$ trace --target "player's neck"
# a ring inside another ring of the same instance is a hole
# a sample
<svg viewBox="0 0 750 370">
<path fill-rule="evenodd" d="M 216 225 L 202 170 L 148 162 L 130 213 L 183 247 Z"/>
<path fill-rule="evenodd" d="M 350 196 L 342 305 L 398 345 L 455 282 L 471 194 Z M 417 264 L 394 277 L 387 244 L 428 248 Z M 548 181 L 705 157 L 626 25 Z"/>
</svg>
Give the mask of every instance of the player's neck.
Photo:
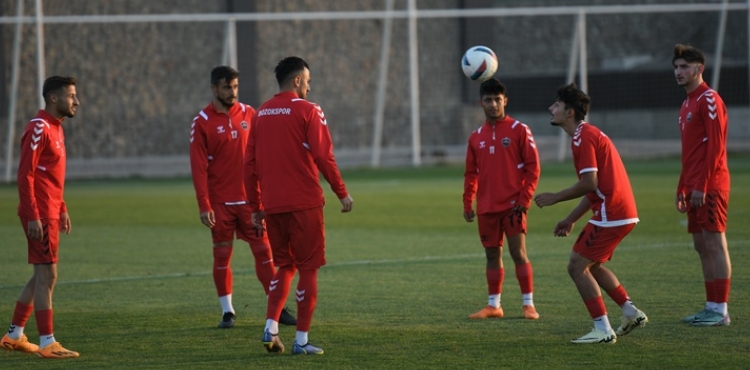
<svg viewBox="0 0 750 370">
<path fill-rule="evenodd" d="M 486 117 L 487 122 L 492 126 L 494 126 L 498 123 L 503 121 L 506 119 L 506 115 L 502 115 L 502 116 L 494 118 Z"/>
<path fill-rule="evenodd" d="M 225 106 L 221 101 L 217 101 L 217 99 L 213 99 L 212 102 L 214 108 L 217 112 L 222 113 L 228 114 L 230 108 Z"/>
<path fill-rule="evenodd" d="M 696 90 L 699 86 L 700 87 L 704 82 L 701 75 L 699 77 L 689 83 L 683 86 L 687 94 L 689 94 Z"/>
<path fill-rule="evenodd" d="M 44 111 L 58 121 L 61 122 L 65 119 L 65 115 L 56 110 L 56 109 L 48 107 L 45 107 Z"/>
</svg>

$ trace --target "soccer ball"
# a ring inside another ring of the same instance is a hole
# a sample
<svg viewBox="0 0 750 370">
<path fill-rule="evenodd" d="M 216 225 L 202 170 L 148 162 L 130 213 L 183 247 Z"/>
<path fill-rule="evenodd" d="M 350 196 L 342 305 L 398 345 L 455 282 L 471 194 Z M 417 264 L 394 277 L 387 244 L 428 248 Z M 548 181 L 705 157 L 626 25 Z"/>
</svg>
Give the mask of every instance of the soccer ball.
<svg viewBox="0 0 750 370">
<path fill-rule="evenodd" d="M 483 46 L 475 46 L 468 49 L 464 54 L 461 62 L 462 70 L 467 77 L 472 80 L 482 82 L 492 77 L 498 69 L 498 61 L 495 53 L 490 48 Z"/>
</svg>

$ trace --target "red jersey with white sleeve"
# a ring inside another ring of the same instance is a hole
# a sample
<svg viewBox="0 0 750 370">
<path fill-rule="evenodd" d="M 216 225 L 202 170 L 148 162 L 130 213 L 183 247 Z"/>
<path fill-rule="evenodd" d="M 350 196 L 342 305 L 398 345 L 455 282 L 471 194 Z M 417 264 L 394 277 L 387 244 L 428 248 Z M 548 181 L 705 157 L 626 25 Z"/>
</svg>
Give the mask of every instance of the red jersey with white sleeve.
<svg viewBox="0 0 750 370">
<path fill-rule="evenodd" d="M 248 144 L 245 173 L 247 191 L 250 204 L 254 210 L 261 209 L 259 202 L 267 214 L 291 212 L 323 206 L 325 201 L 318 173 L 321 173 L 339 199 L 347 198 L 348 194 L 334 157 L 332 141 L 323 111 L 318 105 L 301 98 L 295 92 L 281 92 L 264 103 L 258 110 L 256 119 Z M 259 182 L 260 195 L 255 186 Z"/>
<path fill-rule="evenodd" d="M 506 117 L 492 125 L 487 121 L 469 136 L 466 157 L 463 200 L 465 213 L 471 211 L 475 195 L 477 199 L 477 214 L 496 213 L 506 211 L 518 205 L 528 208 L 538 183 L 540 172 L 539 156 L 531 130 L 528 126 L 506 115 Z"/>
<path fill-rule="evenodd" d="M 64 143 L 64 134 L 62 124 L 63 119 L 57 119 L 44 110 L 40 110 L 34 118 L 27 124 L 21 139 L 21 151 L 17 179 L 20 202 L 18 208 L 18 215 L 25 220 L 60 219 L 61 213 L 67 213 L 67 209 L 63 198 L 66 169 L 66 153 Z"/>
<path fill-rule="evenodd" d="M 717 92 L 713 90 L 704 82 L 695 90 L 688 94 L 680 109 L 679 118 L 679 125 L 681 132 L 682 156 L 682 169 L 676 193 L 687 195 L 696 190 L 705 193 L 709 190 L 730 191 L 730 176 L 728 167 L 726 147 L 728 124 L 727 112 L 723 101 Z"/>
<path fill-rule="evenodd" d="M 598 185 L 596 190 L 585 195 L 590 202 L 593 215 L 589 222 L 595 225 L 603 227 L 614 227 L 639 222 L 636 204 L 632 189 L 626 169 L 616 148 L 610 139 L 598 128 L 583 121 L 577 128 L 571 143 L 574 162 L 579 180 L 584 173 L 595 171 L 597 172 Z"/>
<path fill-rule="evenodd" d="M 190 162 L 193 182 L 199 207 L 201 213 L 212 210 L 210 204 L 214 203 L 233 204 L 242 204 L 247 202 L 243 174 L 243 162 L 249 133 L 256 111 L 250 106 L 239 102 L 232 105 L 227 113 L 218 112 L 211 101 L 193 120 L 190 133 Z"/>
</svg>

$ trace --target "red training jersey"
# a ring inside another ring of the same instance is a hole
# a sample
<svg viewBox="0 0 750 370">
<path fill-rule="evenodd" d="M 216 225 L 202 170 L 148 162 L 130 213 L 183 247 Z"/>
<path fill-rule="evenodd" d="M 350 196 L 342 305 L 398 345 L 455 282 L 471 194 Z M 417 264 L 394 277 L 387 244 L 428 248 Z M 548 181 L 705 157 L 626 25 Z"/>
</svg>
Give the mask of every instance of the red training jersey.
<svg viewBox="0 0 750 370">
<path fill-rule="evenodd" d="M 595 225 L 605 227 L 614 227 L 638 222 L 637 209 L 635 200 L 627 172 L 618 152 L 611 140 L 598 128 L 586 122 L 581 122 L 577 128 L 571 143 L 574 162 L 579 180 L 582 174 L 593 171 L 597 171 L 598 185 L 596 191 L 590 192 L 585 195 L 590 202 L 593 215 L 589 222 Z"/>
<path fill-rule="evenodd" d="M 227 113 L 218 112 L 211 101 L 193 120 L 190 132 L 190 162 L 193 182 L 199 207 L 201 213 L 212 210 L 210 203 L 217 203 L 241 204 L 247 202 L 243 174 L 243 162 L 250 128 L 253 123 L 255 111 L 251 106 L 239 102 L 232 105 Z"/>
<path fill-rule="evenodd" d="M 464 187 L 463 200 L 465 213 L 471 211 L 475 194 L 477 199 L 477 214 L 502 212 L 519 205 L 529 208 L 533 194 L 537 186 L 540 174 L 539 156 L 531 130 L 527 125 L 507 116 L 493 125 L 486 121 L 482 126 L 470 135 L 466 155 L 466 164 L 464 176 Z"/>
<path fill-rule="evenodd" d="M 264 208 L 267 214 L 290 212 L 323 206 L 325 201 L 318 173 L 321 173 L 339 199 L 347 198 L 348 194 L 334 157 L 332 141 L 323 111 L 318 105 L 301 98 L 295 92 L 281 92 L 264 103 L 258 110 L 255 123 L 252 128 L 246 156 L 245 183 L 250 203 L 254 210 Z M 260 183 L 260 195 L 257 191 L 256 183 Z"/>
<path fill-rule="evenodd" d="M 676 193 L 686 195 L 695 190 L 705 193 L 709 190 L 730 191 L 730 176 L 728 167 L 726 147 L 728 124 L 727 112 L 723 101 L 717 92 L 709 88 L 707 84 L 703 83 L 695 90 L 690 93 L 682 104 L 679 115 L 679 127 L 681 131 L 682 157 L 682 168 Z"/>
<path fill-rule="evenodd" d="M 21 139 L 21 151 L 17 179 L 20 202 L 18 208 L 18 215 L 26 220 L 59 219 L 62 213 L 67 213 L 67 209 L 63 198 L 66 169 L 66 155 L 62 123 L 63 119 L 57 119 L 44 110 L 40 110 L 34 118 L 27 124 Z"/>
</svg>

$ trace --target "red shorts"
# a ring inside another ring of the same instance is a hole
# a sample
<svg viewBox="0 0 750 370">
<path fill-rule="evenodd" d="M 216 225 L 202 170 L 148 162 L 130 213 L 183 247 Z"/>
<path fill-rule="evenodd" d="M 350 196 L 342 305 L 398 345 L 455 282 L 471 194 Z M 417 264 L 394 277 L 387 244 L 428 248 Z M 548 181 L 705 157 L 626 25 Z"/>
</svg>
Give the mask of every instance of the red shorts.
<svg viewBox="0 0 750 370">
<path fill-rule="evenodd" d="M 273 253 L 274 264 L 278 267 L 283 266 L 294 265 L 300 270 L 314 270 L 326 264 L 325 255 L 325 233 L 323 213 L 323 206 L 309 209 L 285 213 L 271 214 L 266 215 L 268 235 Z"/>
<path fill-rule="evenodd" d="M 236 232 L 237 238 L 252 244 L 259 243 L 268 243 L 268 238 L 262 230 L 258 230 L 253 226 L 251 217 L 252 213 L 251 207 L 247 204 L 234 205 L 216 204 L 212 204 L 216 223 L 211 231 L 214 244 L 222 242 L 229 242 L 233 240 Z"/>
<path fill-rule="evenodd" d="M 696 208 L 690 208 L 688 212 L 688 233 L 699 233 L 704 230 L 708 231 L 721 233 L 726 231 L 728 209 L 729 191 L 708 190 L 706 194 L 706 201 L 704 206 Z M 686 201 L 690 203 L 691 194 L 688 194 Z"/>
<path fill-rule="evenodd" d="M 499 247 L 503 245 L 503 239 L 504 235 L 511 236 L 526 232 L 527 225 L 526 220 L 526 213 L 518 213 L 511 209 L 505 212 L 497 213 L 480 214 L 477 216 L 479 233 L 482 244 L 485 248 Z"/>
<path fill-rule="evenodd" d="M 616 248 L 625 236 L 631 232 L 635 226 L 635 223 L 613 227 L 602 227 L 588 222 L 579 235 L 573 247 L 573 251 L 590 260 L 603 263 L 610 260 L 613 253 Z"/>
<path fill-rule="evenodd" d="M 27 238 L 28 256 L 28 264 L 56 264 L 58 261 L 59 236 L 60 224 L 60 220 L 56 219 L 41 219 L 43 234 L 43 241 L 32 240 L 28 238 L 28 220 L 21 218 L 22 225 Z"/>
</svg>

